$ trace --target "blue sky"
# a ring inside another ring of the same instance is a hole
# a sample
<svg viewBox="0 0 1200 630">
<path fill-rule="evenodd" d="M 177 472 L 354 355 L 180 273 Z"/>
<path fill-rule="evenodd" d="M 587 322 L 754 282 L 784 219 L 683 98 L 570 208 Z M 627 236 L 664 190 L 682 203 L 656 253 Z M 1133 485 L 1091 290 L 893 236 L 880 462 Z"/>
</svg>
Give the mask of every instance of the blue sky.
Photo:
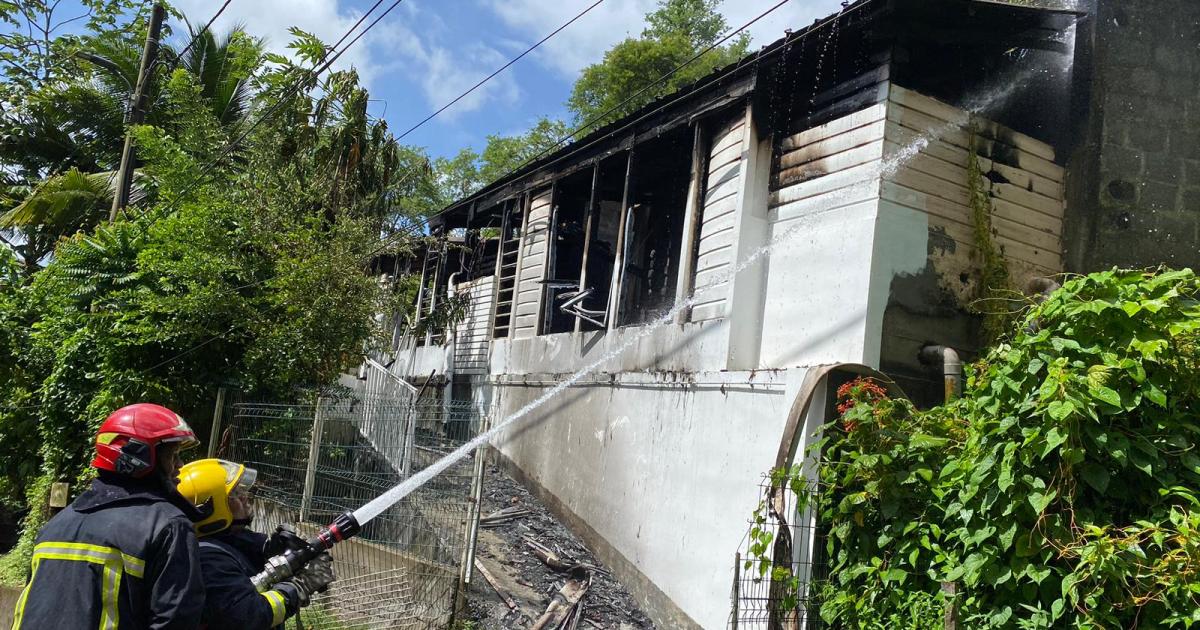
<svg viewBox="0 0 1200 630">
<path fill-rule="evenodd" d="M 405 0 L 341 58 L 339 65 L 356 67 L 372 94 L 371 114 L 386 119 L 394 132 L 401 133 L 582 10 L 594 0 Z M 605 0 L 602 4 L 480 89 L 403 140 L 407 144 L 426 146 L 433 156 L 449 156 L 466 146 L 482 147 L 488 134 L 520 133 L 540 116 L 565 116 L 564 103 L 579 69 L 600 59 L 606 49 L 627 36 L 637 36 L 643 28 L 643 15 L 654 8 L 657 0 Z M 268 48 L 285 54 L 291 25 L 315 33 L 329 44 L 335 41 L 373 4 L 373 0 L 233 0 L 215 26 L 219 29 L 241 22 L 252 33 L 267 38 Z M 840 9 L 840 0 L 792 0 L 750 28 L 753 46 L 761 46 L 781 37 L 785 28 L 797 28 Z M 731 26 L 740 26 L 774 4 L 778 0 L 725 0 L 720 8 Z M 224 0 L 174 0 L 174 4 L 195 24 L 207 21 Z"/>
</svg>

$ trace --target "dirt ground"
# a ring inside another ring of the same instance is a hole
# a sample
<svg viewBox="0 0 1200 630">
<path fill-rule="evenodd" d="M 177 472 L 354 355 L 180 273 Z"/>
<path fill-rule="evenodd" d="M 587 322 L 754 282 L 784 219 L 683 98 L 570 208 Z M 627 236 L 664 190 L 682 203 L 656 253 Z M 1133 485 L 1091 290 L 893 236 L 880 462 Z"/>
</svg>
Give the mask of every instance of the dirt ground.
<svg viewBox="0 0 1200 630">
<path fill-rule="evenodd" d="M 583 599 L 583 617 L 577 628 L 632 630 L 655 629 L 654 625 L 638 607 L 629 592 L 610 575 L 573 533 L 555 519 L 528 491 L 494 466 L 485 473 L 481 514 L 485 517 L 502 509 L 517 507 L 526 508 L 532 512 L 513 521 L 490 527 L 480 527 L 476 556 L 518 608 L 511 611 L 478 570 L 474 573 L 468 599 L 468 614 L 481 630 L 495 630 L 530 627 L 543 613 L 554 595 L 567 579 L 567 575 L 550 568 L 535 555 L 524 540 L 530 537 L 569 562 L 596 566 L 591 571 L 592 581 Z"/>
</svg>

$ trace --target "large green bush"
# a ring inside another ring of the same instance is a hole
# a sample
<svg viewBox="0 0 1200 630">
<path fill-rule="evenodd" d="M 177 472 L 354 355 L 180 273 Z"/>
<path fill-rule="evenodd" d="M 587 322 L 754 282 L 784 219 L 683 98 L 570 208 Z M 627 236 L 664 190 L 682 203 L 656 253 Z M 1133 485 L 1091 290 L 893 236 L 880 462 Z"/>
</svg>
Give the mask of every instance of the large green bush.
<svg viewBox="0 0 1200 630">
<path fill-rule="evenodd" d="M 929 411 L 917 411 L 905 402 L 846 392 L 844 416 L 824 429 L 819 513 L 827 532 L 830 580 L 817 586 L 821 616 L 849 628 L 941 626 L 940 583 L 956 583 L 961 624 L 970 628 L 1200 628 L 1200 344 L 1200 281 L 1191 270 L 1147 273 L 1115 270 L 1074 279 L 1028 313 L 1018 330 L 971 368 L 963 398 Z"/>
<path fill-rule="evenodd" d="M 391 205 L 402 168 L 384 123 L 365 119 L 366 95 L 352 71 L 332 74 L 317 95 L 289 94 L 284 108 L 302 120 L 264 121 L 240 145 L 233 158 L 211 164 L 229 148 L 229 134 L 213 116 L 193 75 L 178 69 L 165 78 L 159 110 L 172 125 L 135 129 L 146 201 L 115 221 L 57 240 L 53 255 L 34 273 L 21 274 L 12 257 L 0 252 L 0 445 L 0 498 L 10 505 L 23 504 L 28 514 L 17 550 L 0 562 L 0 581 L 20 581 L 28 565 L 28 552 L 44 513 L 47 484 L 67 480 L 77 492 L 90 480 L 93 437 L 100 422 L 117 407 L 139 401 L 162 403 L 192 418 L 204 418 L 219 387 L 229 386 L 264 397 L 293 397 L 296 390 L 330 384 L 384 333 L 374 315 L 404 309 L 414 297 L 382 286 L 369 268 L 376 253 L 399 252 L 409 240 L 399 235 L 389 247 L 380 247 L 381 226 L 399 210 Z M 265 90 L 257 102 L 270 107 L 284 97 Z M 295 68 L 263 71 L 263 82 Z"/>
</svg>

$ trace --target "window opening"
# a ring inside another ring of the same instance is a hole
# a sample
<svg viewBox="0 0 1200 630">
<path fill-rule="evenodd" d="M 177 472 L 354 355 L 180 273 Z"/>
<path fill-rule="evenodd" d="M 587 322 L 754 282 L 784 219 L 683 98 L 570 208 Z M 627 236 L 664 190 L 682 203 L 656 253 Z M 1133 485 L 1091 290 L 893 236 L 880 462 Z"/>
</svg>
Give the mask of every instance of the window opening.
<svg viewBox="0 0 1200 630">
<path fill-rule="evenodd" d="M 621 153 L 602 160 L 598 165 L 595 177 L 593 210 L 589 219 L 587 248 L 581 281 L 586 292 L 573 307 L 589 317 L 579 319 L 578 330 L 591 331 L 604 329 L 606 325 L 619 235 L 620 220 L 628 170 L 629 153 Z"/>
<path fill-rule="evenodd" d="M 672 307 L 676 295 L 688 191 L 692 167 L 693 130 L 689 127 L 682 127 L 637 146 L 631 169 L 637 176 L 631 187 L 627 217 L 617 323 L 622 326 L 646 323 Z"/>
<path fill-rule="evenodd" d="M 590 215 L 589 208 L 593 197 L 592 192 L 595 169 L 583 169 L 561 179 L 555 183 L 549 273 L 543 283 L 546 287 L 545 314 L 542 333 L 549 334 L 575 331 L 577 318 L 598 319 L 588 313 L 579 311 L 580 303 L 589 294 L 589 289 L 581 285 L 587 234 L 587 221 Z M 591 323 L 601 323 L 604 315 L 600 312 L 598 320 Z"/>
</svg>

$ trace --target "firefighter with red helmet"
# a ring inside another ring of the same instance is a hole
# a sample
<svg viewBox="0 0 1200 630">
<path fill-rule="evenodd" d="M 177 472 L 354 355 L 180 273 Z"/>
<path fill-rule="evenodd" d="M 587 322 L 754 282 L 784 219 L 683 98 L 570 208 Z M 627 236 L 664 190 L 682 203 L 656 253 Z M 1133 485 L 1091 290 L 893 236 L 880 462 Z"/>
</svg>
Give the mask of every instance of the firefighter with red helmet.
<svg viewBox="0 0 1200 630">
<path fill-rule="evenodd" d="M 175 490 L 181 463 L 178 452 L 199 444 L 192 430 L 179 415 L 157 404 L 135 404 L 116 410 L 101 426 L 96 437 L 94 466 L 99 472 L 91 487 L 43 527 L 34 545 L 31 577 L 16 606 L 13 630 L 53 628 L 64 630 L 193 630 L 199 626 L 205 595 L 193 522 L 203 519 L 203 513 L 188 502 Z"/>
</svg>

